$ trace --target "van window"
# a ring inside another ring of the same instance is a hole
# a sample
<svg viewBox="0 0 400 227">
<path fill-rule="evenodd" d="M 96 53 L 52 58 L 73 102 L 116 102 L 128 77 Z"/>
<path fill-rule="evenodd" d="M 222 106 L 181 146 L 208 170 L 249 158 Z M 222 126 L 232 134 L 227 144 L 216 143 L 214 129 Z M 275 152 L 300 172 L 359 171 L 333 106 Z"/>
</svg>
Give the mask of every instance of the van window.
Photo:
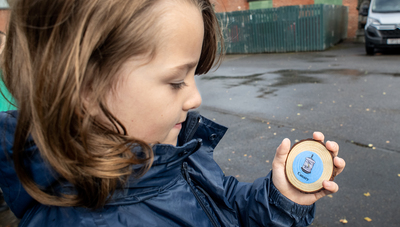
<svg viewBox="0 0 400 227">
<path fill-rule="evenodd" d="M 400 0 L 374 0 L 372 4 L 372 11 L 376 13 L 385 13 L 396 12 L 400 12 Z"/>
</svg>

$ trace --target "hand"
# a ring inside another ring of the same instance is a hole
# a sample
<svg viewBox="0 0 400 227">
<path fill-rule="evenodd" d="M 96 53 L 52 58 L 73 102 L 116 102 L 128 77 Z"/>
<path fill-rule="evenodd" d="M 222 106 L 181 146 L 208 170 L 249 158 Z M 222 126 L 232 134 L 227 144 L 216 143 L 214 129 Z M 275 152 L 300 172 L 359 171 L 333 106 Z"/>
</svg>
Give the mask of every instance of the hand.
<svg viewBox="0 0 400 227">
<path fill-rule="evenodd" d="M 301 192 L 297 189 L 292 186 L 288 181 L 285 175 L 285 162 L 291 146 L 290 140 L 286 138 L 277 149 L 274 160 L 272 166 L 272 179 L 275 186 L 284 196 L 296 203 L 303 205 L 310 205 L 314 203 L 321 198 L 327 195 L 332 194 L 337 192 L 339 188 L 335 182 L 331 181 L 324 181 L 322 184 L 324 189 L 319 192 L 312 194 L 305 194 Z M 329 141 L 325 144 L 327 149 L 333 153 L 334 161 L 336 176 L 342 172 L 345 166 L 345 161 L 341 158 L 337 157 L 339 149 L 338 143 Z M 313 139 L 324 142 L 324 135 L 319 132 L 314 132 Z"/>
</svg>

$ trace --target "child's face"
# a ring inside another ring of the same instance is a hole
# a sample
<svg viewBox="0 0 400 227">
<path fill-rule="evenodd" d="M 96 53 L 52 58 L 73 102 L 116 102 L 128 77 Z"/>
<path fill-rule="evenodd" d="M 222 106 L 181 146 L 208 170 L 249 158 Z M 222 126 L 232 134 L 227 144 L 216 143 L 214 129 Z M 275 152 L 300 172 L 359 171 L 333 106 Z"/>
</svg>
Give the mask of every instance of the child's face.
<svg viewBox="0 0 400 227">
<path fill-rule="evenodd" d="M 162 16 L 161 27 L 163 28 L 158 36 L 159 42 L 155 57 L 150 61 L 146 59 L 133 59 L 128 61 L 123 65 L 115 91 L 108 96 L 108 104 L 112 113 L 119 119 L 126 128 L 129 136 L 142 140 L 148 143 L 158 143 L 176 145 L 178 135 L 181 129 L 181 123 L 185 121 L 188 110 L 199 107 L 201 103 L 201 97 L 195 83 L 194 73 L 200 57 L 203 41 L 204 29 L 202 16 L 198 9 L 189 4 L 176 4 L 160 3 L 166 5 L 164 9 L 166 13 Z"/>
</svg>

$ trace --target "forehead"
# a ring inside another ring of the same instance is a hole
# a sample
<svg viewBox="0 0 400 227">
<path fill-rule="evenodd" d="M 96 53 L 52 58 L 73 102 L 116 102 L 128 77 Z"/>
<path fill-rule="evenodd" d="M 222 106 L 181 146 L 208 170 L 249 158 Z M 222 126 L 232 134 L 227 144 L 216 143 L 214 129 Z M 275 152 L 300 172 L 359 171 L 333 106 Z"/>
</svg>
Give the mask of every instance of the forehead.
<svg viewBox="0 0 400 227">
<path fill-rule="evenodd" d="M 157 33 L 158 45 L 165 44 L 170 39 L 172 39 L 186 31 L 189 35 L 185 38 L 190 38 L 190 33 L 200 29 L 204 30 L 204 24 L 202 15 L 199 6 L 195 4 L 190 0 L 170 0 L 166 1 L 160 1 L 160 4 L 155 5 L 154 14 L 158 17 L 157 24 L 154 28 L 158 30 Z"/>
<path fill-rule="evenodd" d="M 193 4 L 189 3 L 181 4 L 164 3 L 157 6 L 160 14 L 156 14 L 159 18 L 157 24 L 158 25 L 153 28 L 158 30 L 154 37 L 148 37 L 154 39 L 155 48 L 150 58 L 146 57 L 149 55 L 138 56 L 130 58 L 129 64 L 133 67 L 131 69 L 138 67 L 145 70 L 151 69 L 153 75 L 166 75 L 166 70 L 179 71 L 184 71 L 191 68 L 195 68 L 200 58 L 204 37 L 204 25 L 202 15 L 198 8 Z M 149 74 L 143 71 L 139 74 Z M 184 1 L 171 1 L 174 2 L 186 2 Z"/>
<path fill-rule="evenodd" d="M 198 6 L 192 3 L 192 1 L 180 0 L 171 0 L 166 1 L 160 1 L 160 4 L 155 5 L 154 12 L 157 17 L 157 25 L 153 28 L 158 30 L 155 33 L 154 42 L 155 46 L 153 54 L 153 58 L 158 57 L 162 57 L 167 60 L 175 59 L 177 62 L 182 60 L 178 58 L 187 58 L 184 64 L 196 62 L 197 63 L 200 57 L 200 53 L 195 52 L 191 53 L 188 51 L 195 51 L 191 48 L 200 46 L 200 52 L 204 37 L 204 24 L 201 12 Z"/>
</svg>

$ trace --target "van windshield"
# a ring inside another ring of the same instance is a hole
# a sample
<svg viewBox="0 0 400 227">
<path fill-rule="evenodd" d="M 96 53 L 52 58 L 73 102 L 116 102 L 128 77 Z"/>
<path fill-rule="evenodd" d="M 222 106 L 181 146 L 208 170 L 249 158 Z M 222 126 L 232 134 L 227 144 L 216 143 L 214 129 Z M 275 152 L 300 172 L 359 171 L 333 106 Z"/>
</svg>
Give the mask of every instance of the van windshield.
<svg viewBox="0 0 400 227">
<path fill-rule="evenodd" d="M 385 13 L 396 12 L 400 12 L 400 0 L 374 0 L 372 3 L 372 11 L 378 13 Z"/>
</svg>

